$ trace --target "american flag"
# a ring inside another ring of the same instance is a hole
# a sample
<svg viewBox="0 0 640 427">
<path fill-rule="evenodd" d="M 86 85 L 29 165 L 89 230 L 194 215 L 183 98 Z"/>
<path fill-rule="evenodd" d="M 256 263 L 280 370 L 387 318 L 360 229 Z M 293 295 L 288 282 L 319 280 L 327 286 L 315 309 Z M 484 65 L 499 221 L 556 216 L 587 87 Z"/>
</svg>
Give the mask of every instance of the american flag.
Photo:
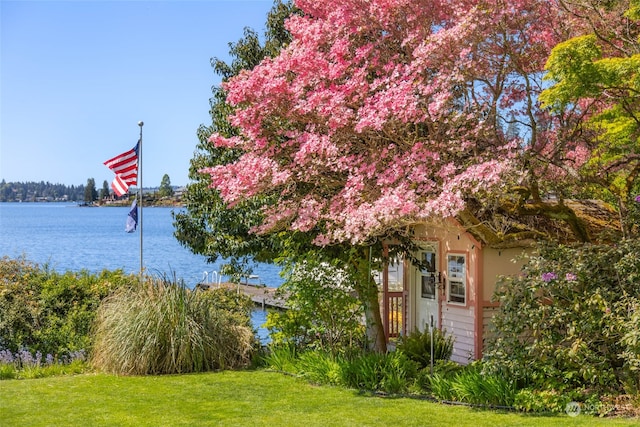
<svg viewBox="0 0 640 427">
<path fill-rule="evenodd" d="M 114 179 L 111 184 L 111 187 L 117 196 L 121 196 L 127 193 L 129 186 L 133 185 L 137 185 L 138 161 L 138 153 L 139 141 L 134 148 L 115 157 L 104 162 L 104 164 L 116 174 Z"/>
</svg>

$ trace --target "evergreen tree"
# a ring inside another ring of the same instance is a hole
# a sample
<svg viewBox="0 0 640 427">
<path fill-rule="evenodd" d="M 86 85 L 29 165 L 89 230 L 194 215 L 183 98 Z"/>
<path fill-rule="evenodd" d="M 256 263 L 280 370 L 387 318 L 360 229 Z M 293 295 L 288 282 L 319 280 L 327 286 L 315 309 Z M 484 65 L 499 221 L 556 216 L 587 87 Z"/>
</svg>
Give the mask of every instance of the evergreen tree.
<svg viewBox="0 0 640 427">
<path fill-rule="evenodd" d="M 210 102 L 211 126 L 201 125 L 198 131 L 199 144 L 191 162 L 189 176 L 193 182 L 188 185 L 183 197 L 187 211 L 175 214 L 175 235 L 179 242 L 194 253 L 206 256 L 209 262 L 215 262 L 219 256 L 231 259 L 232 264 L 245 265 L 248 257 L 260 262 L 270 262 L 274 257 L 274 248 L 278 245 L 267 238 L 249 233 L 251 227 L 258 224 L 261 219 L 260 213 L 248 203 L 230 208 L 222 201 L 218 192 L 210 188 L 210 180 L 208 175 L 199 173 L 202 168 L 225 164 L 236 160 L 240 153 L 236 150 L 213 147 L 207 140 L 215 131 L 231 136 L 237 133 L 226 118 L 233 108 L 226 103 L 226 92 L 220 87 L 215 87 Z M 217 58 L 210 60 L 215 72 L 225 81 L 245 70 L 253 69 L 264 58 L 276 55 L 281 47 L 289 43 L 291 39 L 283 24 L 294 8 L 277 0 L 267 18 L 267 31 L 264 37 L 264 46 L 260 42 L 260 36 L 253 30 L 246 28 L 242 39 L 235 43 L 229 43 L 229 55 L 233 60 L 228 64 Z"/>
<path fill-rule="evenodd" d="M 87 203 L 91 203 L 96 200 L 97 200 L 98 196 L 98 194 L 95 185 L 95 180 L 94 178 L 90 178 L 87 180 L 87 184 L 84 191 L 84 201 Z"/>
<path fill-rule="evenodd" d="M 158 193 L 160 197 L 169 197 L 173 196 L 174 192 L 172 187 L 171 184 L 170 178 L 168 174 L 164 174 L 162 178 Z"/>
<path fill-rule="evenodd" d="M 109 197 L 109 193 L 110 193 L 109 189 L 109 185 L 107 181 L 105 180 L 104 179 L 102 188 L 100 192 L 100 200 L 103 200 Z"/>
</svg>

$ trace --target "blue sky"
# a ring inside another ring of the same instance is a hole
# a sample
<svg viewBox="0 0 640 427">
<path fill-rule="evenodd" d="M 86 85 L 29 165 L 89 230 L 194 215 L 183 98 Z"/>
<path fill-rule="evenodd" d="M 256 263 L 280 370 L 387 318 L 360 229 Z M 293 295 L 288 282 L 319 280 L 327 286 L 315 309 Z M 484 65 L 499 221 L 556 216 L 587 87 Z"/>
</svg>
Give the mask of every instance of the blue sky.
<svg viewBox="0 0 640 427">
<path fill-rule="evenodd" d="M 0 178 L 8 181 L 46 181 L 71 185 L 86 184 L 87 178 L 94 178 L 99 189 L 105 179 L 110 183 L 114 174 L 103 165 L 104 161 L 133 147 L 139 136 L 138 121 L 143 120 L 143 186 L 158 186 L 164 174 L 168 174 L 173 185 L 188 184 L 188 167 L 198 141 L 196 134 L 199 124 L 209 124 L 209 102 L 212 87 L 221 81 L 210 66 L 210 57 L 228 59 L 228 43 L 241 39 L 245 26 L 262 33 L 273 0 L 127 1 L 0 1 Z"/>
</svg>

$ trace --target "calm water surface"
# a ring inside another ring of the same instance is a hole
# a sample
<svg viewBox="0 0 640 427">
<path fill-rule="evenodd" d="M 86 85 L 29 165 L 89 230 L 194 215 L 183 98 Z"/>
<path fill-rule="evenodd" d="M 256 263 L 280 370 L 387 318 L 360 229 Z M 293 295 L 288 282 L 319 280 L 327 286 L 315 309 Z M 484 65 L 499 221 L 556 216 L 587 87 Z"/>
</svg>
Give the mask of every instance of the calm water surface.
<svg viewBox="0 0 640 427">
<path fill-rule="evenodd" d="M 59 203 L 0 203 L 0 256 L 18 257 L 23 256 L 30 261 L 49 266 L 59 272 L 86 270 L 98 272 L 104 269 L 112 270 L 121 269 L 128 273 L 137 273 L 140 269 L 140 238 L 138 231 L 128 234 L 124 230 L 129 207 L 79 207 L 75 204 Z M 155 207 L 145 207 L 143 211 L 143 260 L 145 271 L 153 275 L 175 275 L 190 287 L 202 280 L 206 271 L 211 278 L 213 271 L 218 272 L 224 260 L 219 260 L 214 264 L 207 264 L 203 256 L 193 254 L 177 242 L 173 235 L 172 212 L 177 208 Z M 262 283 L 276 287 L 282 283 L 278 267 L 265 264 L 255 264 L 253 273 L 259 275 Z M 255 312 L 254 323 L 264 322 L 264 313 Z"/>
</svg>

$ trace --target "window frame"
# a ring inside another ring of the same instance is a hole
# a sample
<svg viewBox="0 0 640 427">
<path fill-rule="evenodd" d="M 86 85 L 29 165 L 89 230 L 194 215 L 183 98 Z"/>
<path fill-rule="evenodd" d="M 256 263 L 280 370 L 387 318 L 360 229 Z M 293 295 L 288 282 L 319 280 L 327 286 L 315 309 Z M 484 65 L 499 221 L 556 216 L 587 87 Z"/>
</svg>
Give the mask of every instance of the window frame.
<svg viewBox="0 0 640 427">
<path fill-rule="evenodd" d="M 423 258 L 425 254 L 431 254 L 433 257 L 431 264 L 433 271 L 428 269 L 424 270 L 421 268 L 417 268 L 420 279 L 421 298 L 436 301 L 438 300 L 438 267 L 437 262 L 438 254 L 435 248 L 430 247 L 428 248 L 421 248 L 419 251 L 420 257 Z"/>
<path fill-rule="evenodd" d="M 466 306 L 468 301 L 468 280 L 467 276 L 468 272 L 468 258 L 467 254 L 455 253 L 446 253 L 446 269 L 447 275 L 446 294 L 447 304 L 458 306 Z M 463 259 L 462 267 L 462 271 L 452 271 L 452 261 L 458 265 L 460 265 L 459 259 Z M 452 292 L 454 284 L 458 293 Z M 461 289 L 463 293 L 459 293 Z"/>
</svg>

